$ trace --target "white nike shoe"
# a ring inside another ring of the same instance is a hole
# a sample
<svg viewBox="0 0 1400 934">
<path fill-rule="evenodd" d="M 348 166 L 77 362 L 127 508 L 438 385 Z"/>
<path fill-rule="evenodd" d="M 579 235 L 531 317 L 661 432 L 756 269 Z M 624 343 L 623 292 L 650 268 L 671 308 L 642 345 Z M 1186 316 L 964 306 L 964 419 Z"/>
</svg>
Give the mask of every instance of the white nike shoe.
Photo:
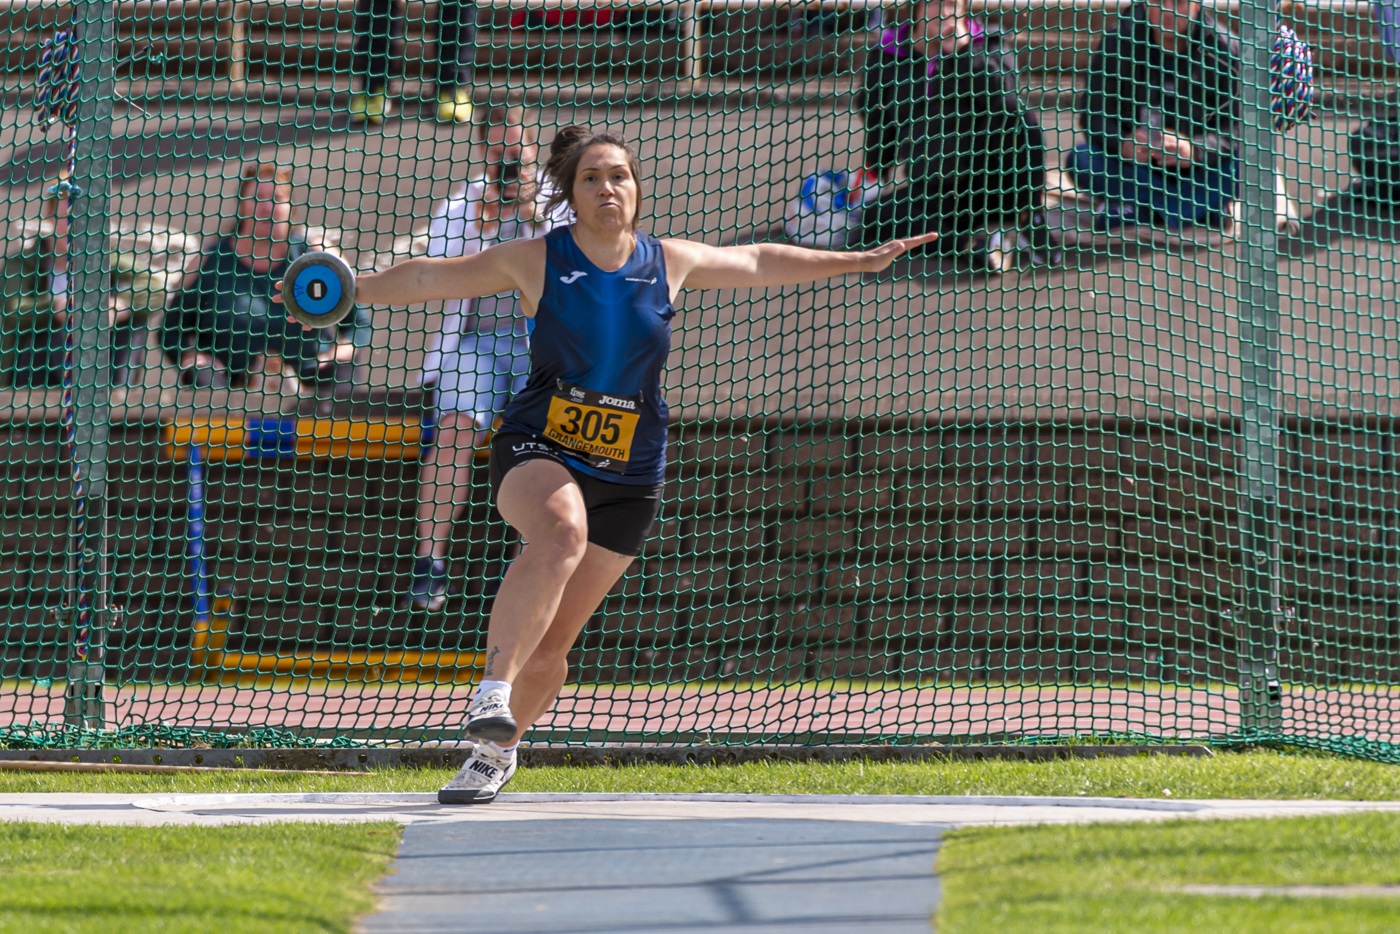
<svg viewBox="0 0 1400 934">
<path fill-rule="evenodd" d="M 500 744 L 510 742 L 517 731 L 517 723 L 512 715 L 507 702 L 505 692 L 500 690 L 487 690 L 479 693 L 473 700 L 468 713 L 464 731 L 469 738 L 479 741 L 486 740 Z"/>
<path fill-rule="evenodd" d="M 461 768 L 448 783 L 438 791 L 439 804 L 453 805 L 485 804 L 494 800 L 498 793 L 513 777 L 516 771 L 517 756 L 513 754 L 502 754 L 486 744 L 479 744 Z"/>
</svg>

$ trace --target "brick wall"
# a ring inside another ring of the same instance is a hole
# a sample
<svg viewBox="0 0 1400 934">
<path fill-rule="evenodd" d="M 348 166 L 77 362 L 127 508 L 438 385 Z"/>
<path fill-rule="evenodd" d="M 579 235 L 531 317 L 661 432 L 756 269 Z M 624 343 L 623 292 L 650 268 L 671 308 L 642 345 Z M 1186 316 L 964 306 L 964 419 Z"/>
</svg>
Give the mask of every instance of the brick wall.
<svg viewBox="0 0 1400 934">
<path fill-rule="evenodd" d="M 636 568 L 587 628 L 578 654 L 588 678 L 948 676 L 995 677 L 1009 670 L 1052 679 L 1224 677 L 1232 659 L 1243 566 L 1234 440 L 1212 427 L 1111 422 L 1093 426 L 914 427 L 854 422 L 786 427 L 726 423 L 674 428 L 672 476 L 659 529 Z M 475 647 L 481 642 L 490 586 L 509 554 L 508 533 L 486 506 L 484 467 L 476 472 L 471 508 L 454 541 L 454 577 L 466 585 L 441 614 L 414 614 L 394 608 L 411 572 L 417 464 L 328 462 L 211 465 L 207 481 L 209 551 L 216 582 L 239 596 L 230 647 L 264 651 L 371 645 Z M 1392 680 L 1400 671 L 1400 446 L 1390 428 L 1361 430 L 1302 425 L 1287 433 L 1281 517 L 1282 599 L 1290 610 L 1282 640 L 1284 673 Z M 181 666 L 189 642 L 183 468 L 164 459 L 152 425 L 114 426 L 109 494 L 115 602 L 128 608 L 126 623 L 111 639 L 120 663 L 131 674 Z M 4 542 L 0 549 L 0 674 L 41 674 L 47 660 L 64 657 L 62 628 L 46 613 L 60 603 L 68 487 L 52 427 L 17 424 L 5 428 L 0 457 Z"/>
</svg>

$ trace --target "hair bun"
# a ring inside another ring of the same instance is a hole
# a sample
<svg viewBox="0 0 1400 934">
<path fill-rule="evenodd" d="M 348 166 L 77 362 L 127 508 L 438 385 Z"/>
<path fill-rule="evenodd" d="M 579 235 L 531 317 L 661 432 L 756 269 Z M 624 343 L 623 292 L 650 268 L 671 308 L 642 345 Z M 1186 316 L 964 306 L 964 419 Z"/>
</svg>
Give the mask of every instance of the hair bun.
<svg viewBox="0 0 1400 934">
<path fill-rule="evenodd" d="M 551 144 L 549 161 L 552 162 L 565 155 L 575 146 L 592 135 L 591 131 L 586 127 L 578 125 L 569 125 L 560 129 L 556 134 Z"/>
</svg>

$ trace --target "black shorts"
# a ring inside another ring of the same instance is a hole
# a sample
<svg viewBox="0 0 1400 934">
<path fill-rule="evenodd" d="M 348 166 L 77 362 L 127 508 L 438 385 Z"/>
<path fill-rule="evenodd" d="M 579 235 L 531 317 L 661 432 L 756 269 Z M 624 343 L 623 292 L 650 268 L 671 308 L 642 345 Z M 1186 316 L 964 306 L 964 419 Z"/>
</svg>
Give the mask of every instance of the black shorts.
<svg viewBox="0 0 1400 934">
<path fill-rule="evenodd" d="M 605 481 L 577 471 L 564 458 L 558 447 L 542 439 L 519 433 L 496 434 L 492 442 L 489 472 L 493 503 L 498 499 L 502 479 L 513 468 L 529 460 L 549 459 L 565 467 L 581 490 L 588 520 L 588 542 L 625 556 L 637 557 L 650 534 L 661 504 L 662 485 L 630 485 Z"/>
</svg>

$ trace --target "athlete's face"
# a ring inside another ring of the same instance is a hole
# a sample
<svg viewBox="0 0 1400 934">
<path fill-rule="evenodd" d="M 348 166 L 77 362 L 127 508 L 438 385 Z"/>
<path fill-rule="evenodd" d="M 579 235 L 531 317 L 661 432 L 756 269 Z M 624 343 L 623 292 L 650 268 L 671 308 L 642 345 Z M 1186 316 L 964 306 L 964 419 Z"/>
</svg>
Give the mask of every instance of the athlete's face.
<svg viewBox="0 0 1400 934">
<path fill-rule="evenodd" d="M 619 147 L 605 144 L 593 146 L 585 151 L 578 164 L 573 184 L 572 203 L 580 222 L 586 225 L 620 229 L 631 228 L 637 210 L 639 193 L 636 179 L 632 175 L 627 153 Z"/>
</svg>

